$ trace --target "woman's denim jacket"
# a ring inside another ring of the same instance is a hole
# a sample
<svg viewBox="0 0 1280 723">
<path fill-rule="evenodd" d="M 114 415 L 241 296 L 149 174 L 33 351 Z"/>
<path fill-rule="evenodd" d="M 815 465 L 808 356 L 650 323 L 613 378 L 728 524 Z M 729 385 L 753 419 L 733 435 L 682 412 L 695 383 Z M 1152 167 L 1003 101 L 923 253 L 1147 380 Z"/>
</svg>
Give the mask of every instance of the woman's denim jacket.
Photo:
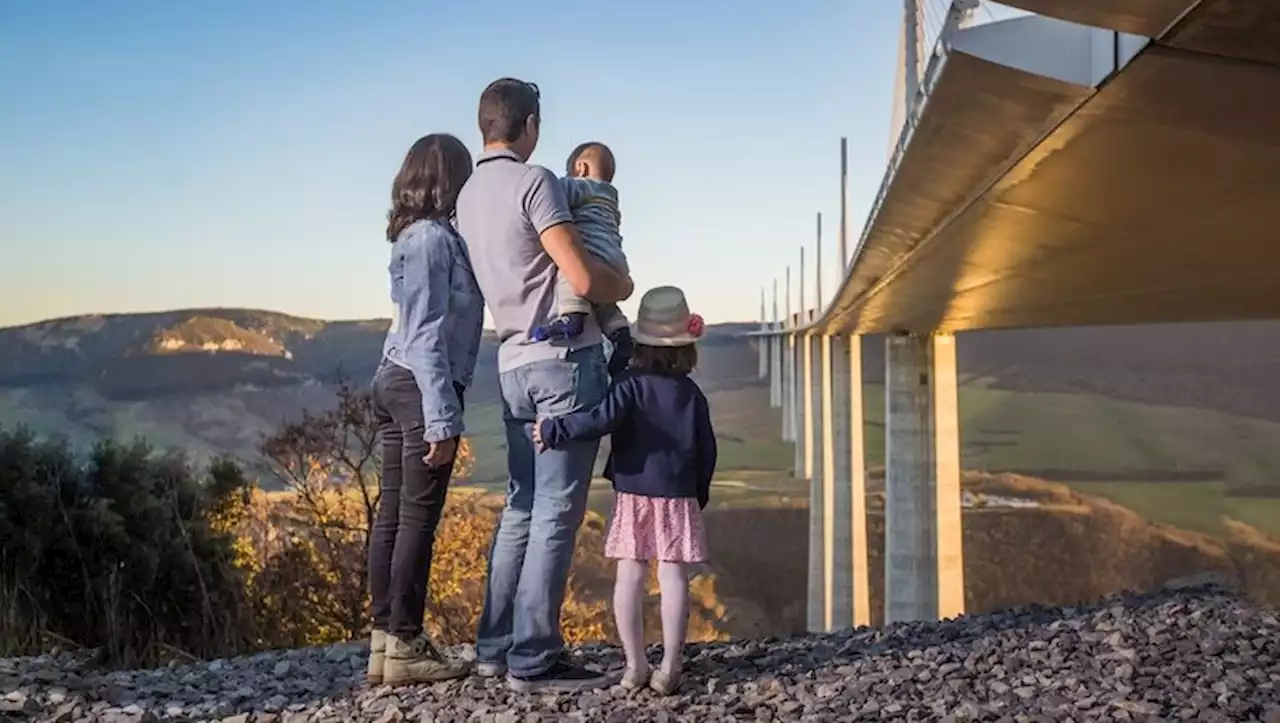
<svg viewBox="0 0 1280 723">
<path fill-rule="evenodd" d="M 471 383 L 476 363 L 483 322 L 483 302 L 464 243 L 452 226 L 445 221 L 419 220 L 403 230 L 393 244 L 389 271 L 393 318 L 384 344 L 383 359 L 411 371 L 421 392 L 425 424 L 424 439 L 428 442 L 438 442 L 460 435 L 465 429 L 455 383 L 466 389 Z"/>
</svg>

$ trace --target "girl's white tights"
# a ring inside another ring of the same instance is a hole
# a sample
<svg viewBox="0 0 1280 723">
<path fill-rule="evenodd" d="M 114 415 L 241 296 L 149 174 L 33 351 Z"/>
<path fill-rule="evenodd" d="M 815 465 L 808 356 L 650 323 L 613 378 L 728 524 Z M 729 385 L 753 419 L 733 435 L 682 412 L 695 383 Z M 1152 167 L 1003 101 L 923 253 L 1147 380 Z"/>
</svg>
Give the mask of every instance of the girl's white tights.
<svg viewBox="0 0 1280 723">
<path fill-rule="evenodd" d="M 644 560 L 617 560 L 614 600 L 615 620 L 623 646 L 628 668 L 639 671 L 649 669 L 645 654 L 643 626 L 643 598 L 648 566 Z M 663 637 L 663 658 L 660 668 L 668 674 L 677 674 L 682 670 L 683 650 L 686 636 L 689 610 L 688 575 L 687 564 L 671 562 L 658 562 L 658 574 L 661 597 L 661 613 Z"/>
</svg>

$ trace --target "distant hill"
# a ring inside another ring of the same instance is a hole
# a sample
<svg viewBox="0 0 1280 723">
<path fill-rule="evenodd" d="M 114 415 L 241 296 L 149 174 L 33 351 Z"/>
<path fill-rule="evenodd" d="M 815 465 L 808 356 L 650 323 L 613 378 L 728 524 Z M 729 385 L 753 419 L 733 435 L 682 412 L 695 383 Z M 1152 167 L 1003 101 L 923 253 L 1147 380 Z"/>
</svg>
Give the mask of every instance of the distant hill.
<svg viewBox="0 0 1280 723">
<path fill-rule="evenodd" d="M 158 313 L 82 316 L 0 330 L 0 388 L 33 387 L 55 385 L 82 385 L 111 400 L 148 400 L 169 395 L 208 391 L 226 391 L 239 387 L 272 388 L 318 383 L 332 379 L 338 368 L 355 377 L 373 374 L 387 320 L 347 321 L 334 322 L 299 318 L 266 311 L 231 309 L 198 309 Z"/>
<path fill-rule="evenodd" d="M 154 313 L 80 316 L 0 329 L 0 389 L 70 386 L 85 387 L 112 401 L 148 401 L 174 395 L 247 389 L 271 389 L 331 383 L 340 375 L 358 382 L 370 378 L 376 369 L 389 320 L 328 321 L 295 317 L 268 311 L 240 309 L 195 309 Z M 476 399 L 488 402 L 496 393 L 496 339 L 486 330 L 478 363 Z M 749 324 L 712 325 L 703 347 L 746 347 L 737 334 L 755 327 Z"/>
<path fill-rule="evenodd" d="M 1227 324 L 1016 331 L 965 334 L 959 340 L 965 461 L 968 466 L 1069 479 L 1149 478 L 1222 481 L 1235 463 L 1254 479 L 1280 480 L 1280 323 Z M 252 459 L 258 439 L 288 415 L 332 403 L 332 383 L 340 375 L 362 384 L 371 377 L 378 362 L 387 320 L 325 321 L 247 309 L 198 309 L 158 313 L 81 316 L 0 330 L 0 424 L 21 423 L 84 446 L 105 435 L 145 436 L 160 446 L 180 445 L 200 456 L 224 451 Z M 769 410 L 753 341 L 741 335 L 755 324 L 712 325 L 700 348 L 699 381 L 709 394 L 724 449 L 724 469 L 789 470 L 791 449 L 778 438 L 778 410 Z M 497 406 L 495 339 L 486 335 L 469 399 L 469 426 L 482 453 L 476 470 L 479 482 L 502 477 L 500 415 Z M 863 346 L 868 410 L 868 460 L 877 464 L 882 407 L 883 340 L 869 337 Z"/>
<path fill-rule="evenodd" d="M 303 409 L 332 403 L 332 385 L 340 376 L 361 385 L 371 378 L 378 364 L 388 320 L 327 321 L 249 309 L 196 309 L 154 313 L 80 316 L 0 329 L 0 424 L 26 424 L 42 434 L 64 436 L 77 444 L 88 444 L 104 435 L 145 436 L 160 446 L 184 446 L 200 456 L 224 451 L 251 457 L 258 439 L 282 419 Z M 754 372 L 754 360 L 737 358 L 746 346 L 736 335 L 750 326 L 729 324 L 710 328 L 703 355 L 730 378 Z M 468 404 L 480 408 L 497 400 L 496 339 L 486 331 Z M 728 356 L 716 354 L 724 346 L 732 350 Z"/>
</svg>

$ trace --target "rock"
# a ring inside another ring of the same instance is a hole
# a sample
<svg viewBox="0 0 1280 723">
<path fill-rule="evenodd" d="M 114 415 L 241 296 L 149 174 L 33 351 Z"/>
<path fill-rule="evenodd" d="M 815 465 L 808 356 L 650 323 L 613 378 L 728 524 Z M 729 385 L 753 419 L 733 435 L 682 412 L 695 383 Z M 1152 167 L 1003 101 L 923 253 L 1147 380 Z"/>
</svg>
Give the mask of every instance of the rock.
<svg viewBox="0 0 1280 723">
<path fill-rule="evenodd" d="M 26 694 L 20 691 L 13 691 L 0 700 L 0 712 L 7 713 L 21 713 L 26 712 L 28 704 L 32 702 L 29 699 Z"/>
<path fill-rule="evenodd" d="M 57 707 L 52 713 L 49 719 L 50 723 L 69 723 L 75 719 L 76 703 L 66 703 Z"/>
<path fill-rule="evenodd" d="M 160 720 L 208 720 L 238 723 L 289 723 L 353 721 L 360 723 L 551 723 L 555 721 L 763 721 L 926 720 L 965 721 L 1149 720 L 1280 721 L 1280 615 L 1250 606 L 1222 588 L 1203 585 L 1164 589 L 1148 596 L 1120 595 L 1093 605 L 1057 609 L 1014 609 L 934 624 L 912 623 L 819 636 L 689 645 L 686 654 L 686 685 L 673 697 L 616 688 L 572 694 L 515 695 L 499 680 L 470 679 L 433 685 L 371 688 L 363 685 L 364 647 L 348 645 L 260 653 L 250 656 L 147 670 L 86 673 L 69 654 L 0 660 L 0 714 L 67 723 L 154 723 Z M 573 652 L 575 661 L 602 670 L 617 670 L 623 663 L 618 649 L 602 645 L 585 645 Z M 474 656 L 474 649 L 463 647 L 450 652 L 461 657 Z"/>
</svg>

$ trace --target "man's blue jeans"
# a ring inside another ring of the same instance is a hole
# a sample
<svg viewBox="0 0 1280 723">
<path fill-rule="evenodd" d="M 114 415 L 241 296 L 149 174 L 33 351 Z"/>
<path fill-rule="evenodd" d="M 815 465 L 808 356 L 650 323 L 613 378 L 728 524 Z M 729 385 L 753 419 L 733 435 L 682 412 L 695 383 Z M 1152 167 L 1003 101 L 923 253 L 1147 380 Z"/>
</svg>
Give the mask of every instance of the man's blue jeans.
<svg viewBox="0 0 1280 723">
<path fill-rule="evenodd" d="M 500 374 L 508 452 L 509 477 L 507 498 L 491 548 L 484 604 L 477 637 L 477 658 L 479 662 L 506 663 L 511 674 L 522 677 L 537 676 L 556 664 L 564 646 L 559 619 L 578 530 L 584 517 L 599 441 L 570 443 L 561 449 L 536 453 L 532 441 L 532 423 L 538 417 L 559 415 L 594 406 L 607 391 L 608 379 L 602 345 L 571 351 L 565 359 L 534 362 Z"/>
</svg>

